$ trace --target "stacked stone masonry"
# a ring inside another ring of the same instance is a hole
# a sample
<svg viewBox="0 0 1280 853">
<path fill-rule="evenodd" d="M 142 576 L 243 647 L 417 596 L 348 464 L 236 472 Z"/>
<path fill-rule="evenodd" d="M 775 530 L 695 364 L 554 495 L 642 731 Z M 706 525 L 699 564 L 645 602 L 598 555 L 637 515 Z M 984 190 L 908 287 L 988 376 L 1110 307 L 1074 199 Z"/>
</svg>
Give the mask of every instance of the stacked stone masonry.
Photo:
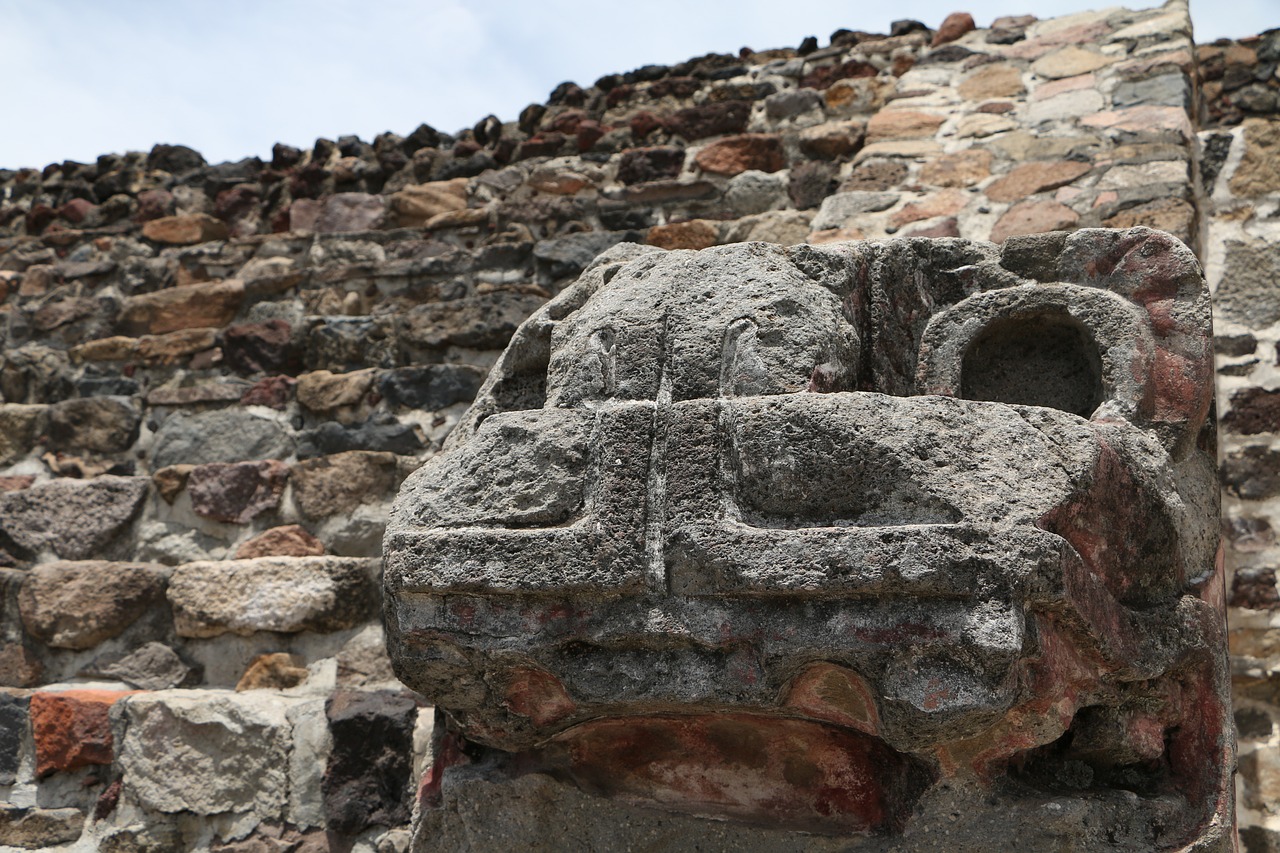
<svg viewBox="0 0 1280 853">
<path fill-rule="evenodd" d="M 0 684 L 0 847 L 83 850 L 406 850 L 419 781 L 432 764 L 433 709 L 394 678 L 385 653 L 380 613 L 381 542 L 391 502 L 404 478 L 438 452 L 519 323 L 567 286 L 600 253 L 624 241 L 682 250 L 755 240 L 786 245 L 906 237 L 989 239 L 1090 227 L 1158 227 L 1186 242 L 1201 259 L 1215 298 L 1224 514 L 1241 761 L 1239 812 L 1243 850 L 1280 849 L 1280 663 L 1275 528 L 1280 525 L 1280 318 L 1275 215 L 1280 206 L 1280 33 L 1196 47 L 1184 3 L 1158 9 L 998 19 L 985 29 L 959 13 L 935 29 L 904 20 L 885 35 L 840 30 L 823 46 L 717 54 L 559 87 L 512 122 L 489 116 L 454 136 L 423 126 L 406 135 L 319 140 L 307 151 L 277 144 L 271 158 L 212 165 L 182 145 L 0 173 Z"/>
</svg>

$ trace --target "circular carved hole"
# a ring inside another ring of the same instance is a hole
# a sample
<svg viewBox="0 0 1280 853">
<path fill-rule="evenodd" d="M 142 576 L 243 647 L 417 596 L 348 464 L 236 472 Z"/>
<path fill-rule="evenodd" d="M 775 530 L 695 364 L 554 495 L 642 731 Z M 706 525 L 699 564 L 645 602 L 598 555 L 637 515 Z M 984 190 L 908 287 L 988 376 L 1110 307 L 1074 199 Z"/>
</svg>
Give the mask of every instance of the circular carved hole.
<svg viewBox="0 0 1280 853">
<path fill-rule="evenodd" d="M 1097 346 L 1088 332 L 1079 322 L 1066 315 L 1037 315 L 996 320 L 974 339 L 965 353 L 962 366 L 961 396 L 967 399 L 1056 408 L 1088 418 L 1103 400 L 1100 359 Z"/>
</svg>

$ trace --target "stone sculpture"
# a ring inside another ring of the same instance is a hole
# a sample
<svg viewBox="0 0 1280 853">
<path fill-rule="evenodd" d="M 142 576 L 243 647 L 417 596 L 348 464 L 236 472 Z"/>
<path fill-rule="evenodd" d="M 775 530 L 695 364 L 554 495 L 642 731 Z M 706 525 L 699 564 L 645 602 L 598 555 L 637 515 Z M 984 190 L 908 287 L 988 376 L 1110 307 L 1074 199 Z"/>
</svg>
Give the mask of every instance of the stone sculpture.
<svg viewBox="0 0 1280 853">
<path fill-rule="evenodd" d="M 1218 548 L 1209 300 L 1193 254 L 1169 235 L 1143 228 L 1035 235 L 997 245 L 946 238 L 796 247 L 749 244 L 668 253 L 626 244 L 605 253 L 573 284 L 521 326 L 442 453 L 405 482 L 385 536 L 388 645 L 399 677 L 444 711 L 435 764 L 424 783 L 419 844 L 483 848 L 517 832 L 532 847 L 607 849 L 641 837 L 654 849 L 795 849 L 795 833 L 809 833 L 808 849 L 895 850 L 1231 850 L 1233 759 Z"/>
</svg>

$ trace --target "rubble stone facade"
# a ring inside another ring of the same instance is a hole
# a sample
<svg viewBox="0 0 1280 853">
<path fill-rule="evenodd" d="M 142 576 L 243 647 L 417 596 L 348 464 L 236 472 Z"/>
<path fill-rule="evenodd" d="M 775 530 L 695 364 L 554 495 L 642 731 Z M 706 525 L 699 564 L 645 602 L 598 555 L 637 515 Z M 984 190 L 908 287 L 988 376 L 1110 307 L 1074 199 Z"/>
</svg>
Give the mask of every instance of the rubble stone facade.
<svg viewBox="0 0 1280 853">
<path fill-rule="evenodd" d="M 390 669 L 380 615 L 381 548 L 392 500 L 406 478 L 438 453 L 456 425 L 470 432 L 481 414 L 464 415 L 517 327 L 577 279 L 599 253 L 628 242 L 670 251 L 760 241 L 786 246 L 933 236 L 998 243 L 1041 232 L 1150 226 L 1173 234 L 1199 257 L 1214 298 L 1224 531 L 1240 765 L 1238 806 L 1243 849 L 1255 853 L 1280 846 L 1280 745 L 1275 638 L 1280 406 L 1275 405 L 1280 317 L 1275 275 L 1280 34 L 1196 47 L 1184 4 L 1157 9 L 998 19 L 984 29 L 958 14 L 936 27 L 899 21 L 888 35 L 843 31 L 795 47 L 714 55 L 561 86 L 512 121 L 489 117 L 455 136 L 431 129 L 275 148 L 272 158 L 212 165 L 182 145 L 0 173 L 0 685 L 0 846 L 93 850 L 315 850 L 335 844 L 381 853 L 408 849 L 410 815 L 440 792 L 433 766 L 454 748 L 424 697 L 407 692 Z M 531 776 L 524 797 L 544 798 L 547 820 L 581 821 L 594 801 L 547 800 Z M 676 830 L 643 808 L 626 816 L 639 838 Z M 436 701 L 456 708 L 470 687 L 462 677 Z M 508 389 L 515 396 L 547 393 L 533 382 Z M 516 810 L 482 818 L 521 826 Z"/>
</svg>

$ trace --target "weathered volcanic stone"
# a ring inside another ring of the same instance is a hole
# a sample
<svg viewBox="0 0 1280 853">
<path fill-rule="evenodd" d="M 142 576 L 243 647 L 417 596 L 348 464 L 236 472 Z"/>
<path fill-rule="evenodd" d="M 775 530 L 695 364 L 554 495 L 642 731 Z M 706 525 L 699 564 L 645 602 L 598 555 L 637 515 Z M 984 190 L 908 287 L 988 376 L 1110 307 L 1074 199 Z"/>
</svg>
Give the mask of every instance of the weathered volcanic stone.
<svg viewBox="0 0 1280 853">
<path fill-rule="evenodd" d="M 292 329 L 289 323 L 280 319 L 272 319 L 259 323 L 247 323 L 229 327 L 221 334 L 221 346 L 224 362 L 237 372 L 243 374 L 292 372 L 297 370 L 297 355 L 293 343 Z"/>
<path fill-rule="evenodd" d="M 292 633 L 304 631 L 326 632 L 351 627 L 364 621 L 377 606 L 373 575 L 375 560 L 334 557 L 266 557 L 250 560 L 186 563 L 174 569 L 167 594 L 174 613 L 176 632 L 182 637 L 211 637 L 226 633 L 246 635 L 261 631 Z"/>
<path fill-rule="evenodd" d="M 1225 245 L 1226 252 L 1225 269 L 1215 295 L 1215 308 L 1227 319 L 1256 328 L 1265 327 L 1280 320 L 1280 289 L 1274 285 L 1280 278 L 1280 258 L 1269 245 L 1227 241 Z"/>
<path fill-rule="evenodd" d="M 719 232 L 716 224 L 700 220 L 693 220 L 688 222 L 674 223 L 654 227 L 649 230 L 646 243 L 666 249 L 700 249 L 715 245 L 719 242 Z"/>
<path fill-rule="evenodd" d="M 120 329 L 127 334 L 145 334 L 158 335 L 175 331 L 225 326 L 233 319 L 244 297 L 244 284 L 236 279 L 177 286 L 154 292 L 125 298 L 118 321 Z"/>
<path fill-rule="evenodd" d="M 47 428 L 50 448 L 57 450 L 103 453 L 115 453 L 127 450 L 137 439 L 141 418 L 139 412 L 127 399 L 108 397 L 92 397 L 63 401 L 49 407 Z"/>
<path fill-rule="evenodd" d="M 1251 118 L 1244 122 L 1245 150 L 1240 162 L 1229 182 L 1232 192 L 1245 197 L 1255 197 L 1280 190 L 1280 122 Z"/>
<path fill-rule="evenodd" d="M 289 473 L 288 466 L 276 460 L 263 460 L 255 462 L 227 463 L 211 463 L 195 466 L 188 475 L 186 486 L 192 501 L 192 508 L 199 515 L 219 521 L 244 525 L 262 513 L 276 509 L 279 505 Z"/>
<path fill-rule="evenodd" d="M 192 414 L 177 411 L 165 419 L 154 437 L 150 453 L 150 463 L 153 470 L 175 465 L 287 458 L 293 452 L 293 440 L 286 429 L 275 421 L 239 409 L 228 409 Z"/>
<path fill-rule="evenodd" d="M 186 215 L 162 217 L 148 221 L 143 225 L 142 236 L 156 242 L 171 245 L 188 245 L 227 238 L 229 232 L 225 223 L 207 214 L 199 213 Z"/>
<path fill-rule="evenodd" d="M 442 364 L 399 368 L 382 373 L 378 380 L 378 389 L 382 396 L 392 404 L 406 408 L 435 411 L 460 402 L 471 402 L 484 380 L 485 372 L 469 365 L 455 365 Z"/>
<path fill-rule="evenodd" d="M 325 554 L 324 544 L 318 539 L 299 525 L 285 525 L 267 530 L 244 542 L 237 549 L 234 557 L 238 560 L 277 556 L 290 557 L 320 556 Z"/>
<path fill-rule="evenodd" d="M 168 569 L 154 564 L 83 561 L 44 563 L 33 568 L 23 583 L 19 597 L 22 620 L 27 631 L 42 642 L 57 648 L 88 649 L 105 640 L 119 635 L 131 624 L 163 600 Z"/>
<path fill-rule="evenodd" d="M 622 154 L 619 159 L 617 176 L 619 181 L 627 185 L 678 177 L 685 159 L 685 152 L 683 148 L 655 147 L 629 149 Z"/>
<path fill-rule="evenodd" d="M 998 220 L 992 230 L 991 239 L 996 242 L 1002 242 L 1011 236 L 1015 236 L 1056 231 L 1074 226 L 1079 220 L 1079 215 L 1069 207 L 1058 202 L 1046 199 L 1034 201 L 1024 201 L 1012 206 Z"/>
<path fill-rule="evenodd" d="M 69 690 L 60 692 L 40 691 L 31 696 L 30 716 L 36 751 L 36 772 L 38 776 L 94 765 L 106 765 L 112 763 L 114 742 L 108 715 L 112 705 L 130 693 L 119 691 L 96 690 Z"/>
<path fill-rule="evenodd" d="M 0 785 L 11 785 L 15 782 L 20 765 L 21 748 L 25 738 L 29 720 L 28 711 L 29 697 L 0 693 Z"/>
<path fill-rule="evenodd" d="M 397 457 L 390 452 L 349 451 L 305 460 L 292 467 L 292 480 L 294 499 L 300 512 L 307 518 L 318 519 L 349 512 L 361 504 L 383 500 L 390 496 L 399 482 Z"/>
<path fill-rule="evenodd" d="M 621 802 L 720 822 L 680 824 L 714 849 L 772 849 L 755 827 L 839 838 L 846 850 L 876 851 L 979 850 L 1028 844 L 1034 849 L 1157 848 L 1166 841 L 1228 849 L 1232 755 L 1214 449 L 1202 432 L 1214 397 L 1208 289 L 1196 257 L 1173 236 L 1139 227 L 1011 239 L 1008 248 L 951 238 L 789 247 L 745 243 L 689 252 L 608 252 L 520 328 L 442 450 L 407 478 L 386 525 L 384 615 L 388 648 L 398 677 L 438 705 L 447 730 L 425 786 L 418 845 L 507 843 L 544 850 L 584 843 L 555 818 L 584 791 L 620 822 L 634 819 Z M 953 209 L 971 194 L 948 188 L 901 211 L 914 218 Z M 1151 790 L 1180 791 L 1168 802 L 1132 796 L 1133 768 L 1146 767 Z M 459 817 L 501 802 L 481 841 Z M 589 846 L 616 841 L 616 821 L 595 822 Z M 573 785 L 560 793 L 531 781 L 541 773 Z"/>
<path fill-rule="evenodd" d="M 1060 161 L 1056 162 L 1028 163 L 1017 166 L 1006 175 L 992 182 L 983 192 L 994 201 L 1008 202 L 1019 201 L 1037 193 L 1063 186 L 1077 179 L 1091 170 L 1091 164 L 1072 161 Z"/>
<path fill-rule="evenodd" d="M 326 823 L 330 829 L 346 835 L 354 835 L 371 826 L 396 826 L 408 820 L 412 801 L 412 771 L 413 733 L 417 712 L 416 703 L 405 695 L 385 692 L 339 691 L 326 702 L 332 746 L 322 785 Z"/>
<path fill-rule="evenodd" d="M 235 686 L 237 692 L 264 689 L 278 690 L 294 687 L 304 682 L 310 674 L 301 657 L 287 653 L 270 653 L 255 657 Z"/>
<path fill-rule="evenodd" d="M 326 370 L 316 371 L 299 376 L 295 392 L 298 402 L 308 409 L 315 412 L 328 412 L 338 408 L 359 405 L 371 387 L 375 377 L 375 370 L 367 369 L 348 373 L 336 374 Z"/>
<path fill-rule="evenodd" d="M 370 421 L 359 425 L 344 425 L 329 421 L 301 435 L 298 447 L 298 458 L 303 459 L 325 454 L 334 454 L 355 450 L 379 451 L 405 455 L 415 454 L 423 449 L 424 445 L 418 428 L 408 423 Z"/>
<path fill-rule="evenodd" d="M 80 810 L 73 808 L 28 808 L 4 804 L 0 808 L 0 845 L 26 849 L 41 850 L 49 849 L 76 841 L 81 835 L 85 817 Z"/>
<path fill-rule="evenodd" d="M 176 687 L 187 681 L 193 671 L 173 649 L 163 643 L 152 641 L 128 652 L 109 655 L 96 660 L 81 674 L 123 681 L 131 686 L 144 690 L 160 690 Z"/>
<path fill-rule="evenodd" d="M 765 172 L 775 172 L 786 166 L 781 137 L 767 134 L 746 134 L 720 140 L 702 149 L 695 157 L 696 164 L 701 170 L 715 174 L 731 176 L 750 170 L 757 170 Z"/>
<path fill-rule="evenodd" d="M 223 813 L 252 813 L 266 819 L 282 820 L 288 800 L 288 761 L 290 750 L 290 727 L 285 713 L 293 702 L 277 695 L 186 690 L 157 692 L 130 697 L 123 705 L 124 737 L 119 749 L 118 764 L 127 791 L 144 807 L 168 813 L 191 812 L 202 816 Z"/>
<path fill-rule="evenodd" d="M 465 297 L 453 301 L 428 303 L 414 307 L 404 315 L 402 322 L 402 334 L 405 341 L 419 347 L 439 348 L 451 345 L 481 348 L 490 348 L 504 345 L 524 317 L 546 300 L 535 295 L 520 293 L 499 292 Z M 595 234 L 583 235 L 595 238 Z"/>
<path fill-rule="evenodd" d="M 147 494 L 149 479 L 141 477 L 101 476 L 88 481 L 57 480 L 41 483 L 20 491 L 0 494 L 0 527 L 16 544 L 33 552 L 50 550 L 64 559 L 81 560 L 97 556 L 123 531 L 139 510 Z"/>
<path fill-rule="evenodd" d="M 34 447 L 48 407 L 43 405 L 31 405 L 7 403 L 0 405 L 0 465 L 6 466 L 29 453 Z"/>
</svg>

